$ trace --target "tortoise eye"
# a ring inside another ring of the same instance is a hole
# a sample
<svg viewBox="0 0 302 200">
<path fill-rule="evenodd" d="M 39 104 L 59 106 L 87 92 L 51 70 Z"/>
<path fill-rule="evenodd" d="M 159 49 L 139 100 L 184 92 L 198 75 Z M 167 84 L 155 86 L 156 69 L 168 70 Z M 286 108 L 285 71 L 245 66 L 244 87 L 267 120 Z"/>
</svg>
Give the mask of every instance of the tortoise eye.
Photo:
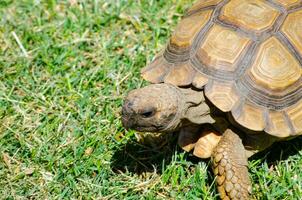
<svg viewBox="0 0 302 200">
<path fill-rule="evenodd" d="M 144 118 L 149 118 L 153 116 L 154 116 L 155 112 L 155 110 L 156 109 L 152 108 L 148 110 L 146 110 L 140 113 L 140 115 Z"/>
</svg>

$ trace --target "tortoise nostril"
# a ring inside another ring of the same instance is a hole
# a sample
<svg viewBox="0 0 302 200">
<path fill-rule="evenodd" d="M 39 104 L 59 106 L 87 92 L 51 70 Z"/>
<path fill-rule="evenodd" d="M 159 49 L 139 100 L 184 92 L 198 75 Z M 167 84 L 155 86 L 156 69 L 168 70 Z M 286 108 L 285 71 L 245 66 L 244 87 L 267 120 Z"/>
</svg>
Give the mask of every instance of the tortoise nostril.
<svg viewBox="0 0 302 200">
<path fill-rule="evenodd" d="M 128 115 L 132 113 L 133 113 L 133 103 L 131 102 L 125 102 L 122 108 L 122 115 Z"/>
<path fill-rule="evenodd" d="M 133 102 L 127 102 L 126 105 L 128 108 L 132 108 L 133 106 Z"/>
<path fill-rule="evenodd" d="M 124 106 L 123 106 L 125 110 L 129 111 L 128 112 L 132 110 L 133 110 L 133 103 L 131 102 L 126 102 Z"/>
</svg>

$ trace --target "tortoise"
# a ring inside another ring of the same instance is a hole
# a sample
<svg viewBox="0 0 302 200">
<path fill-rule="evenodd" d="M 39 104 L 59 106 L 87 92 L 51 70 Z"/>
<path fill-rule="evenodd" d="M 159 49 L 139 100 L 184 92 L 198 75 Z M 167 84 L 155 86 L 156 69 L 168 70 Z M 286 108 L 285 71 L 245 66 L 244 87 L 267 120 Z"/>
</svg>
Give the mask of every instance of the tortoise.
<svg viewBox="0 0 302 200">
<path fill-rule="evenodd" d="M 248 173 L 248 158 L 258 152 L 267 148 L 277 141 L 288 140 L 296 137 L 302 134 L 302 16 L 302 0 L 199 0 L 189 9 L 174 31 L 165 49 L 156 56 L 154 60 L 141 71 L 142 77 L 152 84 L 145 87 L 131 91 L 126 98 L 122 110 L 122 123 L 126 129 L 132 129 L 143 132 L 172 132 L 179 131 L 179 137 L 178 141 L 181 147 L 187 151 L 193 151 L 194 155 L 203 158 L 211 157 L 213 171 L 216 176 L 216 182 L 221 199 L 250 199 L 252 188 Z M 213 130 L 202 131 L 203 125 L 210 125 Z"/>
</svg>

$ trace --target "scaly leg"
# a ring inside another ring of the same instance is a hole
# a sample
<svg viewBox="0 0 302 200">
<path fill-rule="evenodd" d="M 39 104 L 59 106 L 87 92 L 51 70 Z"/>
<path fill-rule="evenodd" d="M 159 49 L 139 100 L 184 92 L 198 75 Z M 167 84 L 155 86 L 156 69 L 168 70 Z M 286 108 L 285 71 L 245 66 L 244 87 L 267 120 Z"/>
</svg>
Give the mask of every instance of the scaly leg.
<svg viewBox="0 0 302 200">
<path fill-rule="evenodd" d="M 227 200 L 229 199 L 234 200 L 241 199 L 246 200 L 250 198 L 251 190 L 251 182 L 249 178 L 247 165 L 248 165 L 247 159 L 242 141 L 238 135 L 231 130 L 229 128 L 223 135 L 220 141 L 214 151 L 212 157 L 213 169 L 216 176 L 216 181 L 220 195 L 222 200 Z"/>
</svg>

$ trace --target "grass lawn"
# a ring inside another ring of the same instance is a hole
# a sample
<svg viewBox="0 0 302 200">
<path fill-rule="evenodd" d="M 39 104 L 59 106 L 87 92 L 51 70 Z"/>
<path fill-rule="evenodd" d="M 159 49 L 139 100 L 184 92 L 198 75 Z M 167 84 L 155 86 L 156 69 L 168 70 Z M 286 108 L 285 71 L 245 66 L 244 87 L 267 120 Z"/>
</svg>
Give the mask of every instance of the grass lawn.
<svg viewBox="0 0 302 200">
<path fill-rule="evenodd" d="M 218 199 L 213 175 L 211 174 L 208 161 L 199 160 L 181 150 L 173 137 L 165 143 L 148 146 L 138 143 L 134 131 L 125 131 L 121 125 L 120 116 L 122 101 L 128 91 L 146 84 L 140 77 L 139 72 L 163 47 L 168 37 L 185 10 L 191 5 L 193 0 L 0 0 L 0 199 L 198 199 Z M 255 199 L 302 199 L 302 137 L 292 141 L 276 145 L 267 151 L 251 159 L 249 163 Z"/>
</svg>

